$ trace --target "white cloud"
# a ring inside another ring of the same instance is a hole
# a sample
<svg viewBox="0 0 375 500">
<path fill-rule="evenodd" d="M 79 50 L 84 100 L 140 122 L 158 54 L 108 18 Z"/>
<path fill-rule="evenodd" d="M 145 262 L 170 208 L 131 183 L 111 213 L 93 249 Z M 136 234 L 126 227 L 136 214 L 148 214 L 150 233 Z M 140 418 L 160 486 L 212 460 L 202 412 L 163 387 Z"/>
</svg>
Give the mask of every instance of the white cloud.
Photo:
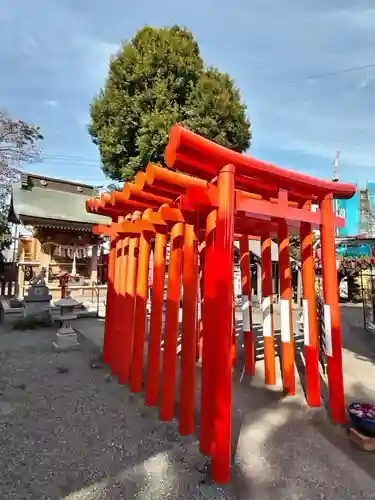
<svg viewBox="0 0 375 500">
<path fill-rule="evenodd" d="M 84 50 L 86 60 L 85 62 L 87 70 L 89 74 L 99 86 L 98 89 L 103 85 L 108 72 L 110 58 L 117 53 L 120 47 L 120 44 L 116 44 L 101 40 L 86 39 L 83 44 L 86 50 Z"/>
<path fill-rule="evenodd" d="M 365 89 L 369 87 L 375 80 L 375 67 L 374 70 L 374 74 L 365 76 L 360 82 L 359 84 L 359 88 L 361 89 Z"/>
<path fill-rule="evenodd" d="M 372 112 L 373 97 L 371 93 L 375 79 L 375 68 L 312 79 L 308 77 L 375 62 L 374 45 L 375 10 L 372 0 L 338 0 L 306 2 L 287 0 L 254 0 L 248 3 L 241 0 L 207 0 L 203 3 L 193 0 L 186 4 L 177 4 L 171 0 L 138 0 L 130 12 L 122 0 L 112 0 L 111 9 L 101 2 L 93 2 L 88 11 L 83 2 L 51 0 L 2 0 L 0 10 L 0 62 L 5 70 L 0 77 L 0 87 L 5 107 L 10 102 L 26 103 L 45 102 L 46 110 L 60 102 L 59 124 L 64 132 L 57 134 L 59 143 L 62 136 L 78 149 L 84 141 L 88 148 L 89 140 L 86 128 L 88 108 L 93 96 L 103 84 L 107 74 L 110 56 L 116 53 L 122 40 L 130 38 L 143 24 L 168 25 L 179 23 L 188 26 L 197 37 L 205 60 L 234 77 L 248 105 L 254 131 L 254 146 L 274 151 L 275 162 L 279 151 L 285 162 L 292 165 L 296 156 L 301 153 L 310 157 L 310 164 L 303 167 L 311 170 L 316 163 L 321 171 L 332 163 L 337 149 L 341 150 L 343 167 L 358 175 L 369 175 L 374 164 L 373 139 L 375 116 Z M 57 113 L 46 113 L 48 120 L 55 120 Z M 195 15 L 197 3 L 200 9 L 200 17 Z M 42 117 L 38 114 L 35 119 L 40 123 Z M 47 102 L 45 96 L 54 96 Z"/>
<path fill-rule="evenodd" d="M 46 104 L 51 107 L 55 107 L 58 106 L 58 101 L 54 100 L 48 100 L 47 99 Z"/>
<path fill-rule="evenodd" d="M 317 174 L 325 175 L 324 165 L 331 165 L 337 149 L 342 150 L 343 168 L 354 175 L 370 175 L 369 170 L 374 167 L 373 132 L 375 128 L 375 115 L 371 112 L 373 99 L 370 92 L 375 78 L 375 67 L 351 72 L 341 72 L 346 69 L 374 63 L 374 44 L 375 10 L 366 0 L 355 4 L 343 1 L 300 3 L 283 0 L 270 4 L 270 0 L 264 0 L 262 7 L 255 1 L 252 17 L 240 16 L 240 35 L 236 36 L 237 56 L 227 63 L 227 70 L 236 78 L 236 82 L 245 95 L 254 129 L 254 146 L 265 150 L 268 146 L 274 151 L 281 150 L 285 159 L 286 153 L 311 156 L 310 166 L 316 164 Z M 215 48 L 219 54 L 229 42 L 224 38 L 221 45 L 219 37 Z M 266 13 L 269 6 L 272 10 L 272 18 Z M 337 72 L 325 77 L 318 75 Z M 215 57 L 214 51 L 210 52 L 210 57 Z M 242 51 L 239 42 L 239 36 L 242 42 Z M 239 7 L 232 12 L 238 14 Z"/>
<path fill-rule="evenodd" d="M 21 52 L 28 56 L 34 54 L 38 49 L 38 44 L 36 38 L 30 34 L 26 33 L 25 31 L 22 35 L 20 42 L 21 47 L 20 48 Z"/>
</svg>

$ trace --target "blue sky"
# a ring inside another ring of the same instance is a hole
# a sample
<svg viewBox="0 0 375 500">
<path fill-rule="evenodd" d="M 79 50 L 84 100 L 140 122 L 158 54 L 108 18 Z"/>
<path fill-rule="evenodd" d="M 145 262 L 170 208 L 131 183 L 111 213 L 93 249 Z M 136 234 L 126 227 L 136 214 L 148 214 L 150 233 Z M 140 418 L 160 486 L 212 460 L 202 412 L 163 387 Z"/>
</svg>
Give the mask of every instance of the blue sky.
<svg viewBox="0 0 375 500">
<path fill-rule="evenodd" d="M 40 173 L 99 184 L 106 182 L 100 171 L 99 156 L 87 133 L 90 101 L 103 84 L 107 71 L 109 58 L 123 41 L 128 39 L 145 24 L 160 26 L 177 23 L 187 26 L 197 37 L 205 62 L 231 74 L 243 94 L 253 126 L 253 145 L 250 152 L 253 156 L 314 175 L 330 178 L 336 150 L 341 150 L 340 175 L 342 179 L 362 183 L 375 177 L 375 4 L 373 0 L 230 0 L 192 0 L 185 2 L 170 0 L 139 0 L 135 3 L 123 0 L 0 0 L 0 105 L 12 115 L 39 124 L 45 137 L 43 146 L 45 159 L 41 165 L 32 165 L 32 170 Z M 341 72 L 346 69 L 370 64 L 374 66 L 356 71 Z"/>
</svg>

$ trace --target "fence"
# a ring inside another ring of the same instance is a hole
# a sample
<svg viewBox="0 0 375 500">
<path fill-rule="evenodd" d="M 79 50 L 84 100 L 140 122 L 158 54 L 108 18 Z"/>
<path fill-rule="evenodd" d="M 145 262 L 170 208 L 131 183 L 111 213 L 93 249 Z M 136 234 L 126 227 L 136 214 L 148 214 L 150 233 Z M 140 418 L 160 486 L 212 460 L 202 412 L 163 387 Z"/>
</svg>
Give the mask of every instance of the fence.
<svg viewBox="0 0 375 500">
<path fill-rule="evenodd" d="M 12 297 L 17 295 L 18 287 L 18 278 L 17 267 L 16 263 L 0 262 L 0 295 L 7 297 Z"/>
<path fill-rule="evenodd" d="M 361 290 L 363 305 L 363 311 L 364 327 L 371 332 L 375 332 L 375 268 L 373 265 L 372 268 L 361 272 L 361 281 L 360 279 L 361 286 Z"/>
</svg>

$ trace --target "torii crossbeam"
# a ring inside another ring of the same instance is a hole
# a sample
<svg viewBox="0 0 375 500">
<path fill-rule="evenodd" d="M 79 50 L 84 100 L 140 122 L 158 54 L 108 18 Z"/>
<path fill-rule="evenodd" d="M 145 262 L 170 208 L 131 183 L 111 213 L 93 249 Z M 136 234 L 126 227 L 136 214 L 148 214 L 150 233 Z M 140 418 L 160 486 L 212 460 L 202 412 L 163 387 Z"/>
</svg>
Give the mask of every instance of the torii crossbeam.
<svg viewBox="0 0 375 500">
<path fill-rule="evenodd" d="M 179 340 L 178 332 L 181 291 L 183 289 L 180 375 L 180 434 L 184 435 L 194 433 L 197 358 L 201 358 L 200 450 L 212 458 L 212 477 L 223 484 L 230 480 L 231 453 L 232 373 L 236 360 L 233 275 L 234 240 L 239 238 L 242 281 L 245 374 L 255 375 L 255 339 L 252 322 L 249 238 L 261 239 L 262 295 L 265 384 L 276 384 L 271 237 L 278 240 L 280 288 L 283 387 L 287 395 L 295 394 L 295 362 L 289 234 L 300 234 L 303 287 L 304 334 L 307 388 L 307 401 L 310 406 L 320 406 L 319 347 L 316 308 L 315 272 L 313 256 L 313 229 L 320 229 L 321 235 L 330 404 L 332 420 L 337 423 L 345 422 L 345 402 L 343 385 L 341 331 L 335 252 L 335 227 L 343 227 L 345 220 L 334 215 L 332 198 L 351 198 L 355 192 L 355 185 L 322 180 L 281 168 L 229 150 L 175 124 L 171 130 L 165 157 L 166 168 L 151 164 L 120 192 L 116 191 L 88 201 L 87 210 L 112 217 L 112 225 L 94 227 L 94 231 L 111 238 L 108 277 L 108 290 L 104 345 L 104 359 L 121 383 L 129 383 L 132 392 L 141 392 L 145 382 L 145 405 L 159 406 L 161 420 L 171 420 L 174 416 Z M 146 324 L 150 269 L 152 276 L 151 316 L 148 338 Z M 166 321 L 163 329 L 164 291 L 166 271 L 168 275 Z M 166 248 L 170 249 L 168 266 L 166 260 Z M 318 205 L 317 212 L 310 209 L 313 203 Z"/>
</svg>

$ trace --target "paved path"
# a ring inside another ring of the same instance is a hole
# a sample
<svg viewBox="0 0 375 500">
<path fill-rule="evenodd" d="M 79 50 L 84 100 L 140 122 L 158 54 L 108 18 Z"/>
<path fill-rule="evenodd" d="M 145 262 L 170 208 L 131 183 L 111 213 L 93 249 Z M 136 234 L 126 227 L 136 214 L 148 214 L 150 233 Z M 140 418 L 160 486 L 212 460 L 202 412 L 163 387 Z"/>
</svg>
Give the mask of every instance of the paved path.
<svg viewBox="0 0 375 500">
<path fill-rule="evenodd" d="M 90 369 L 89 358 L 102 343 L 104 321 L 91 319 L 78 321 L 79 330 L 84 334 L 81 351 L 57 354 L 51 349 L 55 330 L 20 332 L 0 330 L 0 498 L 6 500 L 133 500 L 160 499 L 291 500 L 340 499 L 375 500 L 375 460 L 373 454 L 362 452 L 351 445 L 344 430 L 330 424 L 323 409 L 312 411 L 306 407 L 301 387 L 296 397 L 285 398 L 281 390 L 280 372 L 277 387 L 265 389 L 261 348 L 258 352 L 257 376 L 251 379 L 235 372 L 233 426 L 233 451 L 235 459 L 232 484 L 226 488 L 210 483 L 195 436 L 180 438 L 177 422 L 159 422 L 157 410 L 144 407 L 143 395 L 132 395 L 127 387 L 121 386 L 102 369 Z M 362 329 L 360 309 L 346 307 L 342 309 L 343 326 L 345 380 L 348 398 L 369 399 L 373 397 L 375 379 L 374 338 Z"/>
<path fill-rule="evenodd" d="M 362 308 L 358 305 L 348 305 L 342 307 L 342 320 L 343 354 L 344 380 L 347 399 L 350 401 L 358 399 L 373 401 L 375 404 L 375 335 L 367 331 L 363 327 L 363 317 Z"/>
<path fill-rule="evenodd" d="M 208 482 L 204 459 L 200 455 L 195 437 L 180 438 L 176 422 L 164 423 L 158 421 L 156 409 L 144 407 L 143 398 L 131 394 L 127 387 L 121 386 L 102 369 L 90 369 L 89 359 L 96 353 L 93 344 L 81 337 L 81 351 L 55 353 L 51 347 L 56 330 L 47 329 L 23 332 L 7 331 L 0 326 L 0 500 L 7 500 L 181 500 L 209 500 L 213 499 L 234 500 L 238 498 L 234 488 L 221 488 Z"/>
<path fill-rule="evenodd" d="M 328 420 L 324 410 L 311 410 L 306 407 L 301 386 L 295 398 L 285 398 L 282 393 L 281 377 L 278 369 L 278 386 L 267 390 L 263 383 L 264 377 L 261 350 L 257 366 L 257 376 L 251 380 L 237 374 L 234 386 L 234 412 L 233 416 L 235 464 L 232 488 L 222 490 L 236 498 L 245 499 L 339 499 L 375 499 L 375 456 L 355 449 L 350 443 L 344 430 L 331 424 Z M 374 393 L 375 367 L 371 344 L 372 339 L 362 330 L 358 312 L 343 308 L 343 325 L 345 381 L 348 399 L 371 399 Z M 103 323 L 92 324 L 87 320 L 80 320 L 80 331 L 99 345 L 102 341 Z M 279 318 L 276 314 L 276 330 L 279 325 Z M 255 317 L 255 323 L 260 320 L 259 312 Z"/>
</svg>

